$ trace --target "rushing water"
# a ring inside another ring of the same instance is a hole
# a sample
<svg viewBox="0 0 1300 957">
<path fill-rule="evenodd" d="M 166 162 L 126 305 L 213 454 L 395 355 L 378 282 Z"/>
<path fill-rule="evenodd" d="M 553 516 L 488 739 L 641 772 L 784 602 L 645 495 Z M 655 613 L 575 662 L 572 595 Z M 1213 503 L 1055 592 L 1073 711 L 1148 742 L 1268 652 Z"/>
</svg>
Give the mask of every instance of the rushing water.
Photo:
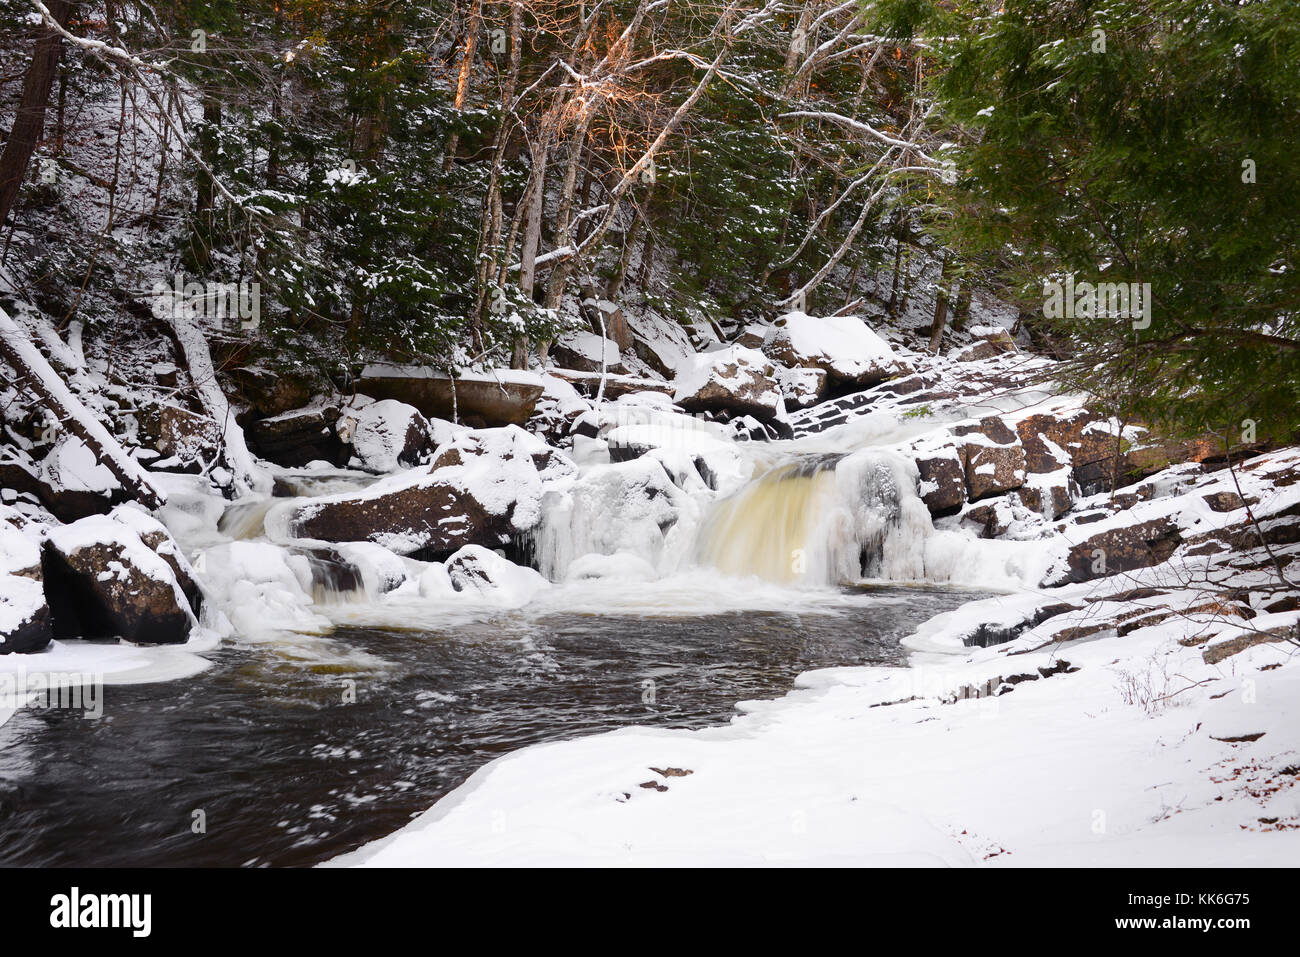
<svg viewBox="0 0 1300 957">
<path fill-rule="evenodd" d="M 105 688 L 104 715 L 93 720 L 71 711 L 24 711 L 0 728 L 0 865 L 303 865 L 316 863 L 393 832 L 494 757 L 526 745 L 637 724 L 694 728 L 728 721 L 738 700 L 782 695 L 799 672 L 829 665 L 902 663 L 899 639 L 925 619 L 973 598 L 969 592 L 884 588 L 854 593 L 837 608 L 795 613 L 749 611 L 678 618 L 612 614 L 501 615 L 481 622 L 416 632 L 350 627 L 322 640 L 343 651 L 330 663 L 297 657 L 274 644 L 232 643 L 213 653 L 214 667 L 185 681 Z M 203 812 L 207 833 L 194 834 L 195 810 Z M 648 680 L 654 683 L 654 704 L 643 702 Z M 354 680 L 356 703 L 343 702 Z"/>
</svg>

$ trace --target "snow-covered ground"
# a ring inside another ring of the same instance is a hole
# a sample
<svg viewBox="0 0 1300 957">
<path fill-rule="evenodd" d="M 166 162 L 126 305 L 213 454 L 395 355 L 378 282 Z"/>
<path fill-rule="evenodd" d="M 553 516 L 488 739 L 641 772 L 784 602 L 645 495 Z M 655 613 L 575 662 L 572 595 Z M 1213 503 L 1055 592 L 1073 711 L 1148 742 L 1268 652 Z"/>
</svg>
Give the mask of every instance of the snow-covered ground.
<svg viewBox="0 0 1300 957">
<path fill-rule="evenodd" d="M 1177 648 L 1181 622 L 1135 634 L 1012 657 L 1001 647 L 945 660 L 929 655 L 909 669 L 847 668 L 806 673 L 785 699 L 740 704 L 742 713 L 729 727 L 692 731 L 638 728 L 529 748 L 490 763 L 405 829 L 332 862 L 373 866 L 585 865 L 1283 866 L 1293 863 L 1300 850 L 1300 666 L 1293 646 L 1264 645 L 1210 667 L 1195 649 Z M 961 688 L 1029 674 L 1009 692 L 990 697 L 961 697 Z"/>
</svg>

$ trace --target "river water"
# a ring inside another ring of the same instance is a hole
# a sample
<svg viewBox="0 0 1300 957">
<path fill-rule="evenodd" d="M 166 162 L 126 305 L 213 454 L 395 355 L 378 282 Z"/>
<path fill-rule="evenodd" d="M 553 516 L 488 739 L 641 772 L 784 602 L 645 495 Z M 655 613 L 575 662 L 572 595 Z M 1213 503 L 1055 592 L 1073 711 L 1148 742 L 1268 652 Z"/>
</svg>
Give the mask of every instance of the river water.
<svg viewBox="0 0 1300 957">
<path fill-rule="evenodd" d="M 0 865 L 231 866 L 311 865 L 396 831 L 494 757 L 527 745 L 638 724 L 697 728 L 729 721 L 737 701 L 782 695 L 802 671 L 828 666 L 904 663 L 899 640 L 926 619 L 979 596 L 969 592 L 900 586 L 842 591 L 836 602 L 797 611 L 750 610 L 676 617 L 665 615 L 502 612 L 466 622 L 398 629 L 344 624 L 307 654 L 293 644 L 232 642 L 209 654 L 214 667 L 182 681 L 105 687 L 104 715 L 94 720 L 74 711 L 22 711 L 0 728 Z"/>
</svg>

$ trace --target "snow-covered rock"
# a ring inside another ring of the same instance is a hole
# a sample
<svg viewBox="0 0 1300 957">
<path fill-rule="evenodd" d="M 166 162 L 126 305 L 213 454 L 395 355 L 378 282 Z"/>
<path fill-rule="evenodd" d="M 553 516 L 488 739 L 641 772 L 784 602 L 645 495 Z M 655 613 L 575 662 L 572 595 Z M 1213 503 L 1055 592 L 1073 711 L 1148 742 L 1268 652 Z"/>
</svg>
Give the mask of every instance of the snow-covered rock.
<svg viewBox="0 0 1300 957">
<path fill-rule="evenodd" d="M 285 518 L 287 530 L 293 537 L 333 542 L 369 541 L 400 554 L 446 554 L 470 543 L 494 547 L 535 526 L 541 519 L 541 498 L 546 484 L 563 482 L 577 471 L 566 457 L 516 426 L 460 432 L 436 451 L 431 467 L 382 479 L 360 493 L 326 496 L 295 507 Z"/>
<path fill-rule="evenodd" d="M 889 345 L 857 317 L 815 317 L 796 311 L 777 319 L 763 348 L 765 354 L 788 367 L 812 368 L 824 370 L 835 387 L 866 388 L 891 378 L 912 373 L 911 365 L 897 356 Z"/>
<path fill-rule="evenodd" d="M 413 406 L 391 399 L 384 399 L 346 410 L 335 425 L 341 439 L 352 445 L 354 455 L 362 467 L 377 472 L 393 472 L 402 467 L 414 467 L 431 448 L 431 428 L 424 416 Z"/>
<path fill-rule="evenodd" d="M 689 335 L 681 325 L 652 311 L 625 310 L 624 316 L 633 337 L 632 348 L 636 355 L 654 371 L 667 378 L 671 378 L 679 364 L 696 353 Z"/>
<path fill-rule="evenodd" d="M 750 414 L 766 419 L 776 417 L 784 408 L 779 388 L 775 380 L 776 369 L 763 353 L 740 346 L 729 347 L 687 358 L 679 365 L 675 379 L 674 402 L 689 411 L 721 410 L 738 415 Z"/>
<path fill-rule="evenodd" d="M 120 637 L 137 644 L 165 644 L 185 642 L 196 622 L 175 572 L 165 559 L 144 543 L 129 521 L 120 521 L 108 516 L 91 516 L 51 530 L 44 544 L 43 566 L 46 594 L 50 603 L 56 637 Z"/>
<path fill-rule="evenodd" d="M 553 343 L 550 353 L 556 365 L 562 368 L 588 372 L 599 372 L 622 373 L 624 369 L 617 342 L 583 330 L 574 330 L 564 334 Z"/>
<path fill-rule="evenodd" d="M 516 565 L 493 551 L 478 545 L 467 545 L 458 550 L 445 562 L 445 572 L 455 592 L 468 592 L 481 596 L 492 595 L 503 604 L 510 606 L 522 605 L 547 586 L 547 581 L 533 569 Z"/>
</svg>

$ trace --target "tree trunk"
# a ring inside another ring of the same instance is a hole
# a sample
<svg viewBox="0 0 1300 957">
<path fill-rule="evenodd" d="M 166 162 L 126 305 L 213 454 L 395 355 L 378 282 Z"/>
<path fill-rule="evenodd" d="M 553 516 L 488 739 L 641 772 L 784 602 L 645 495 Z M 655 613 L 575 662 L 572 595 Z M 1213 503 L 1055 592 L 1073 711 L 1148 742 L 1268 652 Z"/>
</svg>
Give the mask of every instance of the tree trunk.
<svg viewBox="0 0 1300 957">
<path fill-rule="evenodd" d="M 76 397 L 18 324 L 0 308 L 0 355 L 28 385 L 62 426 L 77 436 L 115 477 L 129 495 L 150 510 L 156 509 L 165 504 L 166 498 L 153 484 L 139 463 L 130 457 L 107 429 Z"/>
<path fill-rule="evenodd" d="M 12 209 L 44 126 L 45 114 L 61 51 L 61 37 L 51 29 L 42 27 L 24 81 L 23 89 L 11 132 L 0 158 L 0 226 L 4 223 Z M 50 0 L 46 7 L 60 24 L 66 26 L 73 5 L 67 0 Z"/>
<path fill-rule="evenodd" d="M 937 352 L 940 346 L 948 315 L 949 297 L 947 282 L 949 263 L 949 257 L 945 254 L 941 261 L 941 270 L 936 289 L 935 310 L 930 333 L 929 352 Z"/>
</svg>

